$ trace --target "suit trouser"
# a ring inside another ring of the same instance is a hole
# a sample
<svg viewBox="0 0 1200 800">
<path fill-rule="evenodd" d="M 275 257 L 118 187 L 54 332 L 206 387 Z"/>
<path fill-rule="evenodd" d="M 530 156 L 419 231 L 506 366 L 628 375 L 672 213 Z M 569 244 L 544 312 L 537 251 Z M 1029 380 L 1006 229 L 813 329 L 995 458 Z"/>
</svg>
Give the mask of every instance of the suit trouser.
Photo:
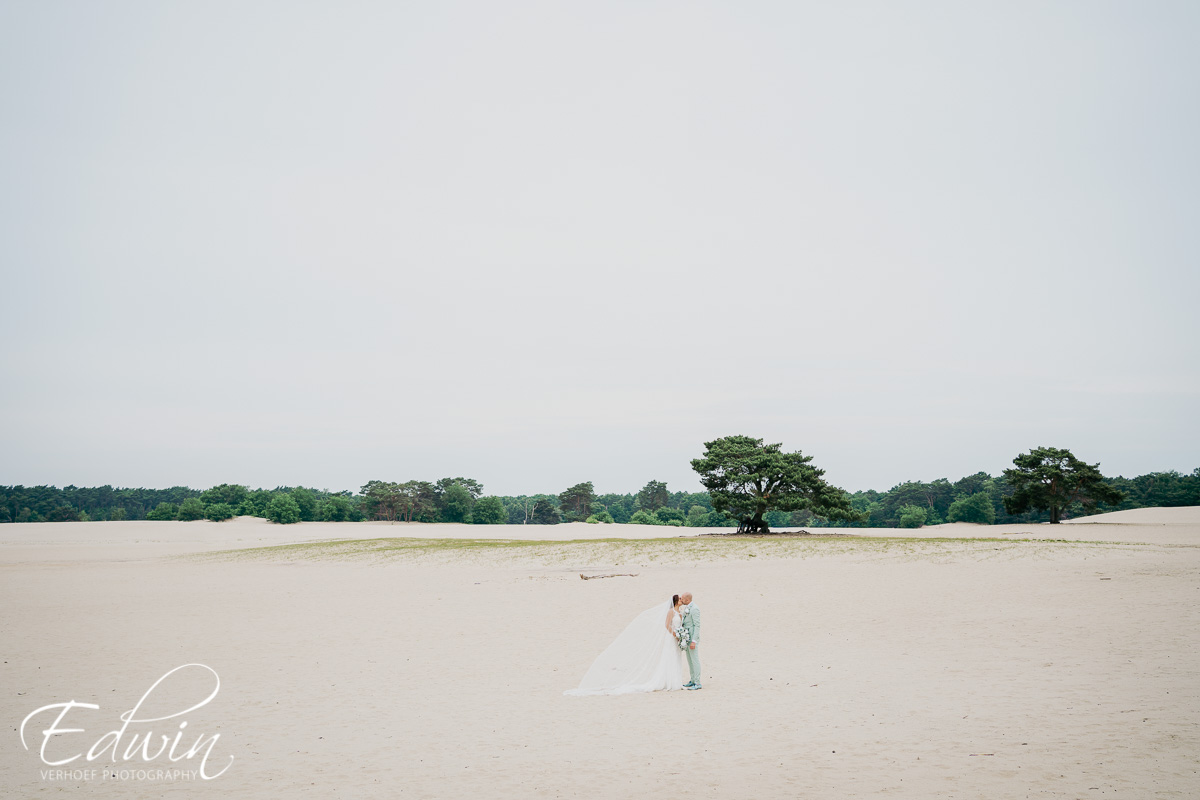
<svg viewBox="0 0 1200 800">
<path fill-rule="evenodd" d="M 699 647 L 698 642 L 695 649 L 688 648 L 686 651 L 687 662 L 689 667 L 691 683 L 701 684 L 701 666 L 699 654 Z"/>
</svg>

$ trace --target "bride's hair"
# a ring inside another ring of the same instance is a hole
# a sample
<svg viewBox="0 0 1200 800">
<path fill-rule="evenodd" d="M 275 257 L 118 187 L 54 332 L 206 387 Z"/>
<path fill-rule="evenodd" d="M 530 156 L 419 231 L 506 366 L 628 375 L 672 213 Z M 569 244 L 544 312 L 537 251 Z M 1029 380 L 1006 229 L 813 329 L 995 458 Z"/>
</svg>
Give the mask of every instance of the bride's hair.
<svg viewBox="0 0 1200 800">
<path fill-rule="evenodd" d="M 676 606 L 678 604 L 680 597 L 678 594 L 674 594 L 672 598 L 672 607 Z"/>
</svg>

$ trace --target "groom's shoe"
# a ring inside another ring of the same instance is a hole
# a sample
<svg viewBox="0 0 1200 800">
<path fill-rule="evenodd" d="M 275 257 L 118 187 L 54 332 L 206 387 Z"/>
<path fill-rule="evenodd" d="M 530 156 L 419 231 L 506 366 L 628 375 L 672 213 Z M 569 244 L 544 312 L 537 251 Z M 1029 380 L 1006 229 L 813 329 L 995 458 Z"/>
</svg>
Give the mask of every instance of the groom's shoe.
<svg viewBox="0 0 1200 800">
<path fill-rule="evenodd" d="M 690 689 L 694 687 L 694 682 L 690 681 L 689 682 L 685 684 L 680 688 L 686 689 Z"/>
<path fill-rule="evenodd" d="M 697 683 L 689 683 L 682 688 L 689 690 L 697 690 L 702 689 L 702 685 Z"/>
</svg>

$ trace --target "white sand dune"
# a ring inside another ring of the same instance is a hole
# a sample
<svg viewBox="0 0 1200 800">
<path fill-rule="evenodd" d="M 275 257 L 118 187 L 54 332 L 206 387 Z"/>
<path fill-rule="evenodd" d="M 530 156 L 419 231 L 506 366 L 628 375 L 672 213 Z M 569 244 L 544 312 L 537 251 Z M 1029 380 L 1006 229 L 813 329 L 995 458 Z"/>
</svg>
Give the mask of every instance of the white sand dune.
<svg viewBox="0 0 1200 800">
<path fill-rule="evenodd" d="M 399 537 L 473 539 L 563 540 L 617 538 L 629 539 L 730 532 L 721 528 L 678 528 L 661 526 L 570 523 L 557 525 L 533 525 L 529 526 L 368 522 L 351 523 L 313 522 L 279 525 L 254 517 L 239 517 L 219 523 L 202 520 L 189 522 L 167 521 L 145 521 L 22 523 L 0 525 L 0 544 L 7 562 L 125 560 L 231 548 L 266 546 L 333 539 Z"/>
<path fill-rule="evenodd" d="M 21 523 L 0 525 L 0 549 L 6 563 L 120 561 L 150 559 L 186 553 L 331 540 L 402 537 L 452 539 L 511 539 L 529 541 L 640 539 L 730 535 L 732 528 L 679 528 L 666 526 L 569 523 L 557 525 L 501 526 L 376 522 L 344 523 L 308 522 L 280 526 L 255 517 L 240 517 L 223 522 L 130 521 L 106 522 Z M 811 534 L 870 537 L 965 538 L 1021 537 L 1084 540 L 1129 541 L 1163 544 L 1200 544 L 1200 507 L 1134 509 L 1064 521 L 1063 525 L 1036 524 L 992 526 L 956 523 L 910 529 L 817 528 L 781 528 L 780 533 L 807 530 Z M 1077 527 L 1098 524 L 1122 526 L 1109 529 L 1066 528 L 1067 523 Z"/>
<path fill-rule="evenodd" d="M 284 527 L 242 519 L 225 523 L 77 523 L 0 527 L 0 625 L 2 648 L 0 714 L 11 730 L 0 750 L 0 796 L 29 797 L 55 793 L 119 798 L 276 797 L 576 797 L 853 798 L 1200 797 L 1200 524 L 1172 523 L 1174 542 L 1141 544 L 1029 541 L 1075 531 L 1114 542 L 1147 542 L 1144 523 L 1026 527 L 1024 536 L 977 526 L 938 526 L 939 537 L 975 528 L 969 541 L 882 539 L 732 539 L 539 545 L 509 558 L 504 547 L 445 551 L 440 560 L 335 557 L 321 546 L 180 558 L 180 554 L 297 541 L 383 537 L 410 526 L 310 524 Z M 211 782 L 43 781 L 38 756 L 21 748 L 15 728 L 40 705 L 73 699 L 102 707 L 79 715 L 84 750 L 168 670 L 190 661 L 210 665 L 222 678 L 219 696 L 189 717 L 189 731 L 221 734 L 209 766 L 235 758 L 228 772 Z M 634 613 L 690 588 L 703 610 L 704 690 L 594 699 L 563 696 Z M 525 532 L 557 539 L 636 534 L 638 529 L 579 525 Z M 418 537 L 480 536 L 477 526 L 411 526 Z M 581 581 L 578 574 L 633 571 L 637 576 Z"/>
<path fill-rule="evenodd" d="M 1063 523 L 1079 524 L 1163 525 L 1200 525 L 1200 506 L 1189 506 L 1185 507 L 1157 508 L 1143 508 L 1118 511 L 1066 520 Z"/>
</svg>

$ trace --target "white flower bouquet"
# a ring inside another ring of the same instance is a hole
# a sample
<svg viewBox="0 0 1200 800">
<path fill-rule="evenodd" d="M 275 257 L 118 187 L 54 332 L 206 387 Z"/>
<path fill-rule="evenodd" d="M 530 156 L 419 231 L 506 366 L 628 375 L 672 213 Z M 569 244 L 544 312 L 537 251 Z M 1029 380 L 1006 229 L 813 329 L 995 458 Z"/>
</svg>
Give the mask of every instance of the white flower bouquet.
<svg viewBox="0 0 1200 800">
<path fill-rule="evenodd" d="M 675 636 L 679 650 L 687 650 L 690 642 L 691 641 L 690 634 L 687 629 L 682 627 L 675 630 Z"/>
</svg>

